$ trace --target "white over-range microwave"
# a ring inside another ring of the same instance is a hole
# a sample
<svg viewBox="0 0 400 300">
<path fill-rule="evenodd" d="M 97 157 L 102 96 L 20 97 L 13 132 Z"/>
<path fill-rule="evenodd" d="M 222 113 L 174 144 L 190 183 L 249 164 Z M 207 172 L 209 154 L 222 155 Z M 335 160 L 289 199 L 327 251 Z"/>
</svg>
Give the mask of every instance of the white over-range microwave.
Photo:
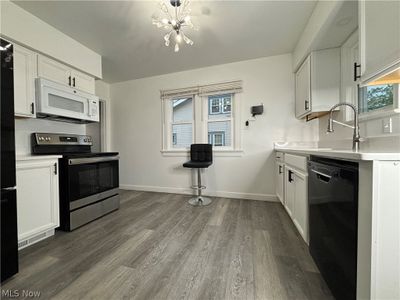
<svg viewBox="0 0 400 300">
<path fill-rule="evenodd" d="M 99 122 L 99 99 L 97 96 L 78 90 L 74 88 L 45 79 L 41 78 L 36 78 L 36 99 L 37 117 L 70 122 L 78 123 Z"/>
</svg>

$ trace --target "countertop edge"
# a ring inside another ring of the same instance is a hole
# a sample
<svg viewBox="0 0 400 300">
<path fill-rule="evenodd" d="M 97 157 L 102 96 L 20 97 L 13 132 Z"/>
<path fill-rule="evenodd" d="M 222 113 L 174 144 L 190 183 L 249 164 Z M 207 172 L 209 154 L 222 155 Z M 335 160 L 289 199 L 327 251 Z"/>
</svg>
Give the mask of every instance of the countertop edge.
<svg viewBox="0 0 400 300">
<path fill-rule="evenodd" d="M 16 157 L 16 161 L 20 161 L 37 160 L 50 160 L 62 158 L 62 155 L 17 155 Z"/>
<path fill-rule="evenodd" d="M 307 149 L 285 148 L 276 148 L 273 150 L 280 152 L 290 153 L 304 155 L 313 155 L 333 158 L 354 160 L 359 161 L 400 161 L 400 153 L 391 153 L 359 152 L 345 151 L 326 149 Z"/>
</svg>

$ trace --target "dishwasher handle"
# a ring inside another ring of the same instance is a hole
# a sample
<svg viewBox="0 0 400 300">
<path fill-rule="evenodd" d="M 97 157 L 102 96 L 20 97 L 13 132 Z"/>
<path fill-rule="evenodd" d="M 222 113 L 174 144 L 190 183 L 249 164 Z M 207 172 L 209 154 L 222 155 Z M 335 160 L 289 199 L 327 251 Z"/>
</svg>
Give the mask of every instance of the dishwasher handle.
<svg viewBox="0 0 400 300">
<path fill-rule="evenodd" d="M 332 176 L 321 172 L 313 169 L 311 169 L 311 173 L 312 172 L 316 174 L 318 179 L 321 181 L 322 181 L 326 183 L 330 181 L 332 177 Z"/>
</svg>

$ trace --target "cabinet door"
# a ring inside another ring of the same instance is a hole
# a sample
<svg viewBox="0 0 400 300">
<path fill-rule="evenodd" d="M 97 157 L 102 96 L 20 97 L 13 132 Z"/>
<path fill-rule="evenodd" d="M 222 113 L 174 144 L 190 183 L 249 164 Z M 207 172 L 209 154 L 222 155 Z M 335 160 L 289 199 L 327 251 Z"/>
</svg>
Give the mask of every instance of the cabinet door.
<svg viewBox="0 0 400 300">
<path fill-rule="evenodd" d="M 37 71 L 36 57 L 36 53 L 18 45 L 14 43 L 14 51 L 13 55 L 14 61 L 14 95 L 15 115 L 25 117 L 35 117 L 35 86 L 34 81 L 36 77 Z"/>
<path fill-rule="evenodd" d="M 16 181 L 17 179 L 17 209 L 18 231 L 18 240 L 20 241 L 29 238 L 45 231 L 59 226 L 59 206 L 58 183 L 58 176 L 55 169 L 57 162 L 53 160 L 51 161 L 33 161 L 27 161 L 17 162 Z"/>
<path fill-rule="evenodd" d="M 363 0 L 359 2 L 359 12 L 360 16 L 359 20 L 360 26 L 361 70 L 362 76 L 361 81 L 365 82 L 375 76 L 385 72 L 390 67 L 400 63 L 400 1 L 367 1 Z"/>
<path fill-rule="evenodd" d="M 71 72 L 70 68 L 54 60 L 44 56 L 38 54 L 38 76 L 52 81 L 67 85 L 71 85 L 72 83 Z"/>
<path fill-rule="evenodd" d="M 297 118 L 303 117 L 309 112 L 311 111 L 311 69 L 311 61 L 309 56 L 304 62 L 296 73 L 295 76 L 295 113 Z"/>
<path fill-rule="evenodd" d="M 95 93 L 95 79 L 91 76 L 85 74 L 81 72 L 74 70 L 71 71 L 72 82 L 72 86 L 75 87 L 80 90 L 84 91 L 88 93 L 93 94 Z"/>
<path fill-rule="evenodd" d="M 343 45 L 341 48 L 341 96 L 340 98 L 341 102 L 351 103 L 358 106 L 358 84 L 359 80 L 355 76 L 360 74 L 358 68 L 359 67 L 355 68 L 355 64 L 360 65 L 359 54 L 358 32 L 357 31 L 351 35 Z M 349 109 L 343 109 L 339 111 L 342 116 L 342 119 L 346 121 L 351 121 L 353 118 L 353 112 Z"/>
<path fill-rule="evenodd" d="M 276 165 L 276 195 L 283 205 L 284 203 L 284 168 L 282 163 L 277 162 Z"/>
<path fill-rule="evenodd" d="M 308 184 L 306 175 L 298 173 L 294 173 L 294 193 L 295 197 L 294 204 L 294 210 L 293 219 L 294 223 L 303 239 L 308 243 L 308 199 L 307 186 Z"/>
<path fill-rule="evenodd" d="M 290 217 L 293 218 L 294 207 L 295 195 L 295 191 L 294 174 L 292 170 L 292 169 L 286 167 L 284 171 L 285 176 L 284 180 L 285 196 L 285 208 L 287 211 Z"/>
</svg>

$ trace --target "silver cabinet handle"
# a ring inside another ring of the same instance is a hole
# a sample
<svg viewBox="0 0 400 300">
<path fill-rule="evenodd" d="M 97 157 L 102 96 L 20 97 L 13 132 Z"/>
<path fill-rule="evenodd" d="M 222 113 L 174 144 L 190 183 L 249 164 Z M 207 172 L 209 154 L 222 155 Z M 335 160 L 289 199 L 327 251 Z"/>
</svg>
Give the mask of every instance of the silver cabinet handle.
<svg viewBox="0 0 400 300">
<path fill-rule="evenodd" d="M 325 177 L 329 178 L 330 180 L 332 177 L 332 176 L 325 174 L 321 172 L 317 171 L 313 169 L 311 169 L 312 172 L 322 176 Z"/>
<path fill-rule="evenodd" d="M 12 187 L 2 188 L 2 190 L 9 191 L 11 191 L 16 190 L 16 186 Z"/>
<path fill-rule="evenodd" d="M 93 157 L 83 158 L 69 159 L 68 162 L 69 166 L 70 165 L 88 164 L 91 163 L 104 162 L 118 160 L 119 158 L 118 154 L 117 156 L 101 157 Z"/>
</svg>

